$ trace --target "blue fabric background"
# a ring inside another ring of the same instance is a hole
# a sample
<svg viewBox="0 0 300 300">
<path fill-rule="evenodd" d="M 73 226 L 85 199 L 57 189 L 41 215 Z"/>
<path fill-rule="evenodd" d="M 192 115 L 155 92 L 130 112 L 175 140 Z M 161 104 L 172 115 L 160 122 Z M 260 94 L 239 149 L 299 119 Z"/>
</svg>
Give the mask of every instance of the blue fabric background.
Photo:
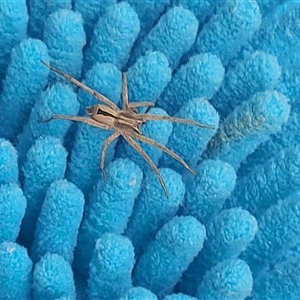
<svg viewBox="0 0 300 300">
<path fill-rule="evenodd" d="M 141 1 L 91 0 L 20 1 L 0 0 L 0 299 L 70 299 L 135 300 L 139 299 L 192 300 L 216 299 L 221 300 L 241 299 L 265 300 L 300 299 L 300 105 L 300 55 L 300 1 L 276 0 L 145 0 Z M 113 132 L 63 120 L 40 123 L 54 114 L 84 115 L 85 107 L 100 102 L 45 67 L 40 60 L 47 62 L 94 88 L 120 106 L 123 71 L 128 73 L 129 102 L 150 101 L 156 103 L 151 113 L 192 119 L 213 126 L 214 130 L 164 121 L 149 121 L 141 127 L 144 134 L 178 153 L 196 172 L 196 176 L 189 174 L 180 164 L 160 150 L 147 145 L 143 147 L 160 170 L 169 194 L 167 199 L 155 174 L 137 153 L 121 138 L 109 146 L 106 158 L 106 182 L 100 169 L 100 155 L 103 142 Z"/>
</svg>

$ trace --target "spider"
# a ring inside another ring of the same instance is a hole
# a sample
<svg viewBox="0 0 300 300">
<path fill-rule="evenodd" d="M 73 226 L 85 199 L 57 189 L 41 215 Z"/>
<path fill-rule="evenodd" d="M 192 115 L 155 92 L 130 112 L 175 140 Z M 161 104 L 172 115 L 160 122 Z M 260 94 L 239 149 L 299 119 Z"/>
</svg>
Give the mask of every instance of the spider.
<svg viewBox="0 0 300 300">
<path fill-rule="evenodd" d="M 135 140 L 154 146 L 166 153 L 178 161 L 195 176 L 196 174 L 181 157 L 163 145 L 142 134 L 141 129 L 142 124 L 150 120 L 164 120 L 186 124 L 190 124 L 209 129 L 214 129 L 214 127 L 197 122 L 192 120 L 168 116 L 160 116 L 147 113 L 154 106 L 154 102 L 136 102 L 128 103 L 127 73 L 122 73 L 122 109 L 106 97 L 88 86 L 80 82 L 71 76 L 65 73 L 45 62 L 41 60 L 43 64 L 69 81 L 90 94 L 104 104 L 97 104 L 86 108 L 86 113 L 89 117 L 64 115 L 55 114 L 48 119 L 41 122 L 48 122 L 54 119 L 59 119 L 80 122 L 96 127 L 107 130 L 114 130 L 114 133 L 105 140 L 102 147 L 100 163 L 100 167 L 104 173 L 104 181 L 106 177 L 105 170 L 105 157 L 108 146 L 120 136 L 121 136 L 141 155 L 154 171 L 157 176 L 167 198 L 168 194 L 165 183 L 158 169 L 149 156 Z M 147 108 L 145 113 L 139 114 L 137 109 L 141 107 Z"/>
</svg>

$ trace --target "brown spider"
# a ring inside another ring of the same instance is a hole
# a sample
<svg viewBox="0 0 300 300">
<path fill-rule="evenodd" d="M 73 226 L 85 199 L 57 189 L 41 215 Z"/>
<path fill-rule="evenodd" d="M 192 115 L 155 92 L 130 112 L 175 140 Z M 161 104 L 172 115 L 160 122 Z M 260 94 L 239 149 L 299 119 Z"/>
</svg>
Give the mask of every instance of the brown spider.
<svg viewBox="0 0 300 300">
<path fill-rule="evenodd" d="M 154 102 L 138 102 L 128 103 L 127 75 L 123 72 L 122 81 L 122 109 L 119 109 L 117 105 L 101 94 L 80 82 L 76 79 L 43 61 L 40 61 L 45 65 L 94 97 L 105 104 L 97 104 L 86 108 L 86 112 L 89 117 L 61 115 L 55 114 L 51 118 L 41 121 L 47 122 L 53 119 L 60 119 L 81 122 L 103 129 L 110 130 L 114 130 L 114 133 L 105 140 L 102 149 L 100 166 L 104 174 L 105 180 L 105 157 L 106 151 L 109 145 L 121 135 L 147 162 L 156 174 L 167 198 L 168 194 L 164 181 L 158 169 L 148 155 L 134 139 L 156 147 L 180 162 L 185 168 L 195 175 L 196 174 L 181 157 L 163 145 L 143 135 L 141 131 L 141 125 L 149 120 L 166 120 L 179 123 L 190 124 L 209 129 L 215 129 L 211 126 L 205 125 L 192 120 L 167 116 L 163 116 L 148 114 L 149 109 L 154 106 Z M 146 113 L 138 114 L 137 107 L 147 107 Z"/>
</svg>

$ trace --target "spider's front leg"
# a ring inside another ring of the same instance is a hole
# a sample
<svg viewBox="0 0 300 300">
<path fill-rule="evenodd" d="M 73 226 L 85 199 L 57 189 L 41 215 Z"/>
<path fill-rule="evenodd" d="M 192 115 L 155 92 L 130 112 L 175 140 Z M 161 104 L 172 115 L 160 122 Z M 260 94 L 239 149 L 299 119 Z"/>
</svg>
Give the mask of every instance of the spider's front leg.
<svg viewBox="0 0 300 300">
<path fill-rule="evenodd" d="M 39 120 L 39 122 L 48 122 L 54 119 L 56 119 L 72 121 L 84 123 L 92 126 L 95 127 L 103 129 L 108 130 L 112 129 L 111 126 L 98 122 L 90 118 L 78 116 L 74 116 L 64 115 L 54 114 L 53 116 L 48 119 L 43 120 Z"/>
<path fill-rule="evenodd" d="M 42 60 L 41 61 L 42 63 L 53 71 L 60 75 L 77 86 L 78 87 L 90 94 L 97 99 L 102 102 L 109 106 L 111 109 L 116 110 L 118 109 L 117 105 L 114 103 L 109 99 L 103 95 L 86 85 L 82 83 L 70 75 L 66 73 L 65 73 L 58 69 L 54 67 Z"/>
</svg>

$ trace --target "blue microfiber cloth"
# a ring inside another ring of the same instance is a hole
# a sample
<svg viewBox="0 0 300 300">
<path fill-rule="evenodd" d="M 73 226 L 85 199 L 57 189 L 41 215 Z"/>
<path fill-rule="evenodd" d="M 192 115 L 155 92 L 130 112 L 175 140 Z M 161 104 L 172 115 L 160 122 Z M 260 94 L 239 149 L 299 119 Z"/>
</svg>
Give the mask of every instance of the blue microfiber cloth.
<svg viewBox="0 0 300 300">
<path fill-rule="evenodd" d="M 95 248 L 93 252 L 90 265 L 88 284 L 88 299 L 117 299 L 132 287 L 132 281 L 131 274 L 135 261 L 135 257 L 133 245 L 127 237 L 112 233 L 104 233 L 96 242 Z"/>
<path fill-rule="evenodd" d="M 0 109 L 3 113 L 0 118 L 1 122 L 1 126 L 0 133 L 2 137 L 12 140 L 22 131 L 22 127 L 27 123 L 32 107 L 39 98 L 42 90 L 46 84 L 49 71 L 42 67 L 39 61 L 41 59 L 49 62 L 47 47 L 42 41 L 29 38 L 29 39 L 24 40 L 14 48 L 12 50 L 10 57 L 10 63 L 7 69 L 5 80 L 3 82 L 3 89 L 1 95 Z M 20 73 L 15 71 L 22 69 Z"/>
<path fill-rule="evenodd" d="M 1 229 L 6 227 L 6 230 L 1 230 L 0 235 L 0 241 L 2 242 L 6 241 L 15 240 L 18 236 L 22 219 L 24 215 L 26 207 L 26 198 L 24 197 L 22 189 L 15 183 L 0 184 L 0 211 L 1 215 L 0 224 Z"/>
<path fill-rule="evenodd" d="M 18 169 L 18 154 L 16 150 L 11 143 L 3 138 L 1 138 L 0 141 L 0 162 L 1 160 L 0 169 L 0 184 L 14 183 L 18 183 L 19 172 Z"/>
<path fill-rule="evenodd" d="M 36 263 L 34 269 L 32 277 L 33 294 L 32 295 L 34 299 L 75 299 L 76 295 L 72 269 L 69 263 L 63 259 L 63 257 L 55 253 L 50 253 L 48 252 Z"/>
<path fill-rule="evenodd" d="M 270 262 L 274 263 L 279 259 L 286 254 L 288 250 L 298 244 L 300 238 L 298 232 L 299 224 L 300 204 L 299 200 L 300 192 L 297 191 L 282 201 L 279 201 L 278 204 L 272 206 L 258 218 L 259 230 L 254 239 L 243 253 L 242 258 L 249 263 L 254 277 L 258 277 L 263 272 L 265 268 L 269 268 Z M 270 243 L 269 241 L 273 239 L 275 240 Z M 285 219 L 285 223 L 281 221 Z"/>
<path fill-rule="evenodd" d="M 131 48 L 138 35 L 140 28 L 140 22 L 137 14 L 127 2 L 122 2 L 117 5 L 109 6 L 105 12 L 96 24 L 88 47 L 85 52 L 85 57 L 84 70 L 89 70 L 95 62 L 108 63 L 112 63 L 119 69 L 125 66 L 128 59 Z"/>
<path fill-rule="evenodd" d="M 163 299 L 167 300 L 234 299 L 272 300 L 300 298 L 300 236 L 299 232 L 300 170 L 300 105 L 299 38 L 300 5 L 299 1 L 227 0 L 147 0 L 141 1 L 93 0 L 19 1 L 1 0 L 0 8 L 0 299 L 69 300 L 95 299 L 112 300 Z M 210 129 L 164 121 L 148 121 L 141 126 L 142 133 L 179 154 L 196 172 L 195 177 L 160 149 L 139 143 L 158 168 L 167 188 L 169 199 L 165 194 L 155 173 L 137 152 L 120 137 L 108 147 L 105 160 L 106 180 L 100 168 L 100 154 L 104 141 L 114 132 L 64 120 L 45 122 L 54 114 L 86 116 L 85 107 L 101 103 L 95 98 L 45 67 L 40 59 L 69 74 L 107 97 L 118 106 L 122 105 L 122 72 L 127 72 L 129 102 L 148 101 L 156 103 L 149 113 L 193 119 L 214 128 Z"/>
<path fill-rule="evenodd" d="M 205 274 L 205 276 L 198 289 L 196 296 L 199 299 L 206 299 L 204 300 L 213 299 L 223 300 L 240 299 L 244 299 L 250 296 L 252 288 L 253 282 L 251 271 L 249 267 L 243 260 L 239 259 L 233 259 L 220 262 L 218 264 Z"/>
<path fill-rule="evenodd" d="M 197 298 L 190 296 L 187 295 L 182 293 L 177 293 L 175 294 L 176 293 L 169 295 L 164 298 L 164 300 L 196 300 Z"/>
<path fill-rule="evenodd" d="M 73 252 L 75 245 L 76 247 L 78 230 L 83 213 L 84 203 L 84 197 L 82 193 L 74 184 L 64 179 L 62 180 L 54 181 L 47 190 L 44 201 L 42 205 L 36 225 L 35 236 L 30 251 L 31 257 L 34 262 L 36 262 L 48 252 L 59 254 L 62 257 L 71 265 L 73 261 Z M 64 202 L 60 200 L 64 198 Z"/>
<path fill-rule="evenodd" d="M 37 140 L 35 144 L 31 147 L 27 153 L 27 159 L 23 168 L 24 175 L 23 186 L 24 195 L 27 200 L 26 212 L 22 221 L 22 225 L 19 237 L 21 243 L 29 247 L 33 241 L 36 224 L 46 193 L 51 184 L 55 181 L 63 178 L 66 168 L 67 153 L 60 140 L 51 136 L 45 136 Z"/>
<path fill-rule="evenodd" d="M 176 284 L 180 278 L 183 272 L 193 260 L 202 248 L 206 234 L 204 226 L 192 216 L 177 216 L 165 224 L 158 232 L 154 240 L 149 245 L 147 249 L 140 257 L 133 274 L 133 283 L 137 286 L 146 286 L 160 297 L 164 296 L 173 291 Z"/>
<path fill-rule="evenodd" d="M 0 280 L 0 299 L 30 299 L 31 292 L 32 274 L 33 263 L 28 255 L 26 248 L 14 242 L 5 241 L 0 244 L 0 252 L 1 272 L 2 274 Z"/>
<path fill-rule="evenodd" d="M 298 255 L 294 257 L 290 257 L 286 259 L 282 262 L 275 264 L 273 269 L 269 272 L 264 275 L 254 286 L 253 291 L 253 299 L 284 299 L 288 300 L 293 299 L 298 299 L 300 291 L 299 288 L 299 273 L 300 267 L 299 265 L 300 261 L 298 252 Z"/>
<path fill-rule="evenodd" d="M 135 200 L 139 191 L 142 181 L 143 174 L 141 170 L 138 166 L 128 159 L 124 159 L 118 158 L 110 164 L 107 170 L 107 178 L 104 184 L 102 178 L 98 181 L 89 197 L 88 196 L 85 209 L 85 213 L 78 236 L 78 243 L 75 252 L 75 265 L 77 269 L 82 275 L 87 277 L 89 272 L 89 265 L 95 244 L 96 240 L 103 234 L 107 232 L 118 234 L 122 234 L 132 213 Z"/>
<path fill-rule="evenodd" d="M 157 300 L 157 298 L 155 294 L 154 294 L 150 291 L 149 290 L 142 287 L 133 287 L 129 289 L 128 289 L 126 293 L 119 299 L 122 300 L 135 300 L 139 299 L 141 300 L 146 299 L 153 300 Z"/>
<path fill-rule="evenodd" d="M 161 16 L 153 28 L 149 32 L 143 40 L 133 51 L 131 63 L 135 61 L 134 59 L 145 54 L 148 51 L 159 51 L 163 53 L 168 60 L 170 66 L 173 70 L 177 66 L 183 54 L 189 50 L 194 42 L 197 34 L 198 22 L 194 14 L 181 6 L 174 6 L 174 7 Z M 175 42 L 176 47 L 173 46 Z"/>
<path fill-rule="evenodd" d="M 210 144 L 207 150 L 205 157 L 214 158 L 218 158 L 231 164 L 236 171 L 239 169 L 241 162 L 245 160 L 249 154 L 253 153 L 258 146 L 268 139 L 271 134 L 276 133 L 281 130 L 281 125 L 287 122 L 290 112 L 289 99 L 276 91 L 265 90 L 267 91 L 257 93 L 247 101 L 238 106 L 231 112 L 220 126 L 217 134 L 210 140 Z M 243 128 L 237 125 L 243 122 Z"/>
<path fill-rule="evenodd" d="M 164 191 L 160 187 L 155 174 L 152 172 L 146 175 L 143 184 L 143 188 L 135 202 L 134 208 L 126 229 L 126 234 L 131 240 L 135 248 L 135 253 L 138 255 L 144 252 L 143 251 L 154 238 L 156 233 L 161 226 L 173 218 L 181 205 L 183 201 L 185 190 L 185 186 L 180 175 L 172 169 L 165 168 L 161 168 L 160 171 L 169 192 L 169 196 L 168 201 L 165 201 Z"/>
<path fill-rule="evenodd" d="M 258 230 L 257 221 L 249 212 L 238 207 L 222 211 L 206 226 L 207 234 L 207 238 L 204 243 L 203 249 L 189 266 L 185 273 L 183 274 L 182 279 L 179 285 L 180 290 L 188 294 L 196 294 L 199 286 L 203 280 L 206 272 L 221 261 L 237 258 L 241 253 L 253 239 Z"/>
</svg>

